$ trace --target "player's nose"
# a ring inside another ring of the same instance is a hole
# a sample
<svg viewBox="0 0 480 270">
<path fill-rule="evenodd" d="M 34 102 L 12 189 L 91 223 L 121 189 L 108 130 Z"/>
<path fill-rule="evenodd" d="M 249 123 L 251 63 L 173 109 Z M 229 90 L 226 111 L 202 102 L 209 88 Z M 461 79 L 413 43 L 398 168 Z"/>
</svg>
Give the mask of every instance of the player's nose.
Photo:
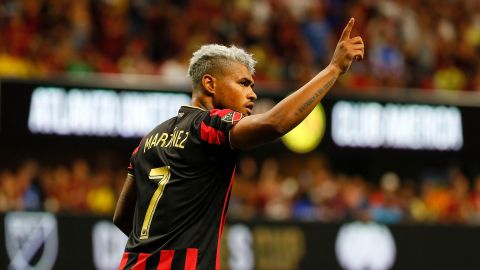
<svg viewBox="0 0 480 270">
<path fill-rule="evenodd" d="M 247 98 L 252 101 L 255 101 L 257 99 L 257 95 L 256 94 L 251 87 L 250 90 L 247 95 Z"/>
</svg>

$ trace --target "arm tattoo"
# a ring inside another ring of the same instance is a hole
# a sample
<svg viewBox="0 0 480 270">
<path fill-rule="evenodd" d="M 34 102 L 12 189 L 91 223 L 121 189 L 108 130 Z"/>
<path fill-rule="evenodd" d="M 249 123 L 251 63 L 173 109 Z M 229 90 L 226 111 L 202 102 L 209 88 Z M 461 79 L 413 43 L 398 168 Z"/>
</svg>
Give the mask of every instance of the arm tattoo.
<svg viewBox="0 0 480 270">
<path fill-rule="evenodd" d="M 316 99 L 326 91 L 333 85 L 337 78 L 335 77 L 330 80 L 323 86 L 318 90 L 317 90 L 313 96 L 309 99 L 301 106 L 300 107 L 295 114 L 297 115 L 304 112 Z"/>
</svg>

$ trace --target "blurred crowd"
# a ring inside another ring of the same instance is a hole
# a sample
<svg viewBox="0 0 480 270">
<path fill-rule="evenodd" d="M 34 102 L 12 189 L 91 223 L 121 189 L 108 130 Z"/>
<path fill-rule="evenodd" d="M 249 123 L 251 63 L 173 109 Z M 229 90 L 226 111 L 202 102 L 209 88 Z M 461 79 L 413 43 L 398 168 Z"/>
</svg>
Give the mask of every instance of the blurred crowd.
<svg viewBox="0 0 480 270">
<path fill-rule="evenodd" d="M 0 6 L 0 77 L 44 77 L 57 74 L 120 73 L 155 75 L 162 81 L 169 83 L 185 83 L 186 66 L 192 52 L 205 43 L 235 44 L 250 50 L 258 61 L 256 80 L 267 82 L 282 89 L 304 83 L 328 63 L 342 29 L 350 16 L 357 18 L 353 35 L 361 34 L 366 45 L 366 60 L 353 65 L 351 70 L 337 85 L 350 89 L 427 89 L 480 90 L 480 0 L 455 0 L 445 1 L 423 0 L 253 0 L 76 0 L 2 0 Z"/>
<path fill-rule="evenodd" d="M 374 221 L 390 224 L 434 223 L 451 224 L 480 224 L 480 176 L 474 179 L 468 179 L 459 169 L 451 168 L 441 173 L 431 173 L 423 174 L 416 179 L 403 179 L 394 172 L 386 172 L 378 179 L 366 179 L 364 176 L 333 171 L 324 157 L 316 154 L 294 159 L 290 156 L 271 158 L 260 161 L 248 155 L 243 156 L 239 162 L 229 207 L 230 218 L 245 220 L 253 219 L 314 221 L 327 222 L 341 222 L 355 220 Z M 36 161 L 31 160 L 23 163 L 16 170 L 6 169 L 0 171 L 0 212 L 21 210 L 34 211 L 42 210 L 57 213 L 111 216 L 126 175 L 126 169 L 103 166 L 95 168 L 83 159 L 77 159 L 69 165 L 42 166 Z"/>
<path fill-rule="evenodd" d="M 5 169 L 0 172 L 0 211 L 47 211 L 55 213 L 112 215 L 119 194 L 126 176 L 126 169 L 117 171 L 107 166 L 101 166 L 93 170 L 91 165 L 85 159 L 76 159 L 71 165 L 61 164 L 53 166 L 41 166 L 38 161 L 32 160 L 25 161 L 16 169 Z"/>
<path fill-rule="evenodd" d="M 275 220 L 286 220 L 291 219 L 309 221 L 334 222 L 342 222 L 354 220 L 373 221 L 390 224 L 405 223 L 480 224 L 480 176 L 472 180 L 468 179 L 460 169 L 454 167 L 446 169 L 426 169 L 419 173 L 414 179 L 402 178 L 395 172 L 385 172 L 377 179 L 369 179 L 359 174 L 353 173 L 336 172 L 331 169 L 328 161 L 324 156 L 314 155 L 294 160 L 288 155 L 282 158 L 269 158 L 260 163 L 249 157 L 243 158 L 239 164 L 229 210 L 232 216 L 238 218 L 250 218 L 259 216 Z"/>
</svg>

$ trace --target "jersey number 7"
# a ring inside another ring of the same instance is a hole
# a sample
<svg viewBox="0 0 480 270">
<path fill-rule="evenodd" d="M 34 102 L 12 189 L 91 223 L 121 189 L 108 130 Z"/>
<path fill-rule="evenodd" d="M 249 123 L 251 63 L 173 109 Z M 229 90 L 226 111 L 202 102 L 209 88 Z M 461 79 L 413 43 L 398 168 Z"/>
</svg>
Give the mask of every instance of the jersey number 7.
<svg viewBox="0 0 480 270">
<path fill-rule="evenodd" d="M 151 169 L 149 175 L 149 179 L 154 182 L 158 185 L 150 201 L 148 208 L 146 212 L 141 231 L 140 239 L 148 239 L 149 235 L 149 231 L 153 216 L 155 210 L 161 197 L 162 197 L 164 189 L 170 178 L 170 166 L 165 166 L 163 167 L 155 168 Z"/>
</svg>

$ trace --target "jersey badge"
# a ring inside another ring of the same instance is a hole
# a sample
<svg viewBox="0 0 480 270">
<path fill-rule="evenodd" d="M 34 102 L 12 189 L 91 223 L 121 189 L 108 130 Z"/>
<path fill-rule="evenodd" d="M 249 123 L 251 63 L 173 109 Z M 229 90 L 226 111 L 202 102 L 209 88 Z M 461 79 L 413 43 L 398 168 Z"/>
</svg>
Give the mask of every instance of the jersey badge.
<svg viewBox="0 0 480 270">
<path fill-rule="evenodd" d="M 240 113 L 233 111 L 231 111 L 222 117 L 221 120 L 226 122 L 235 124 L 236 123 L 242 119 L 243 115 Z"/>
</svg>

